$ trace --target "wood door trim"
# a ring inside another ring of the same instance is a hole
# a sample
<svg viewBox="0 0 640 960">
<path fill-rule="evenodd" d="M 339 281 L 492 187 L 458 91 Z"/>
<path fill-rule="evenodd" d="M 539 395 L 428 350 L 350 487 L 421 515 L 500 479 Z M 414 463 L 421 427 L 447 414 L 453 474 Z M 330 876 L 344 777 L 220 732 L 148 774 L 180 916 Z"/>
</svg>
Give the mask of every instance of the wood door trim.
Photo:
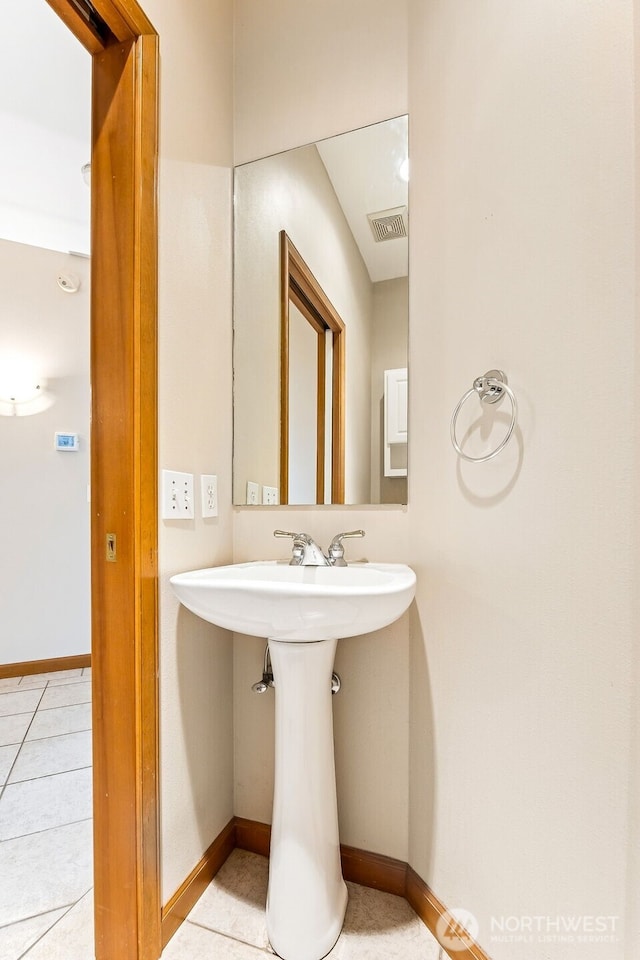
<svg viewBox="0 0 640 960">
<path fill-rule="evenodd" d="M 94 696 L 94 826 L 97 960 L 156 960 L 160 952 L 160 915 L 158 834 L 157 579 L 156 274 L 157 36 L 141 36 L 136 40 L 111 46 L 94 57 L 94 96 L 92 182 L 105 185 L 92 192 L 92 333 L 93 456 L 92 469 L 92 544 Z M 117 535 L 119 562 L 106 563 L 104 545 L 109 532 Z"/>
<path fill-rule="evenodd" d="M 0 665 L 0 679 L 34 675 L 38 674 L 79 669 L 91 666 L 91 654 L 84 654 L 64 657 L 44 659 Z"/>
<path fill-rule="evenodd" d="M 95 26 L 82 14 L 80 9 L 69 0 L 46 0 L 50 7 L 54 10 L 85 48 L 93 55 L 100 52 L 104 47 L 116 39 L 104 23 L 104 29 Z"/>
<path fill-rule="evenodd" d="M 128 40 L 134 40 L 140 36 L 155 34 L 154 27 L 136 0 L 91 0 L 91 4 L 100 16 L 107 24 L 117 40 L 121 42 Z"/>
<path fill-rule="evenodd" d="M 135 0 L 46 0 L 92 55 L 114 43 L 136 40 L 139 36 L 155 34 L 154 27 Z"/>
<path fill-rule="evenodd" d="M 346 348 L 344 330 L 333 333 L 334 341 L 332 387 L 333 416 L 332 421 L 332 472 L 331 479 L 332 489 L 331 502 L 335 504 L 345 504 L 345 415 L 346 393 Z"/>
<path fill-rule="evenodd" d="M 286 232 L 282 230 L 279 235 L 280 245 L 280 487 L 279 496 L 280 504 L 286 505 L 289 501 L 289 339 L 289 280 L 290 272 L 289 249 Z"/>
<path fill-rule="evenodd" d="M 326 407 L 326 332 L 322 331 L 317 331 L 317 343 L 316 347 L 317 365 L 316 377 L 317 387 L 316 436 L 316 504 L 325 504 L 325 466 L 326 438 L 325 429 Z"/>
<path fill-rule="evenodd" d="M 92 112 L 92 262 L 91 266 L 92 496 L 92 616 L 94 791 L 95 960 L 157 960 L 161 951 L 158 766 L 157 483 L 157 217 L 158 36 L 136 0 L 91 0 L 108 29 L 98 39 L 79 15 L 75 0 L 47 0 L 93 57 Z M 106 533 L 117 535 L 117 562 L 106 562 Z"/>
</svg>

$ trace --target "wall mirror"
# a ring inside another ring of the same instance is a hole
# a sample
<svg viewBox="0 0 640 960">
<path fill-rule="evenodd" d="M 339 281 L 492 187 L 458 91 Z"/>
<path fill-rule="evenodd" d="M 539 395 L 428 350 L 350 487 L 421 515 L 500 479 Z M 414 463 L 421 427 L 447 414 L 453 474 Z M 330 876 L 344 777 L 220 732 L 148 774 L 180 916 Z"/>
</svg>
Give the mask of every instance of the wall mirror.
<svg viewBox="0 0 640 960">
<path fill-rule="evenodd" d="M 235 169 L 234 276 L 234 504 L 366 504 L 407 503 L 408 177 L 408 118 L 403 116 L 239 166 Z"/>
</svg>

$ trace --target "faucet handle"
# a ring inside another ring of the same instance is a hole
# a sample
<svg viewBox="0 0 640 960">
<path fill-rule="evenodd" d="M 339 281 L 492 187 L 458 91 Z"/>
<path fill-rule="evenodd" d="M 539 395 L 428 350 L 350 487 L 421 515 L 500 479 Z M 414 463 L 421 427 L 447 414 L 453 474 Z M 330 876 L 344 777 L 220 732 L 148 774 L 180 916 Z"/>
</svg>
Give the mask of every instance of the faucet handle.
<svg viewBox="0 0 640 960">
<path fill-rule="evenodd" d="M 346 532 L 336 534 L 329 545 L 328 552 L 329 562 L 334 566 L 347 566 L 344 557 L 344 546 L 342 541 L 347 538 L 359 538 L 365 536 L 365 531 L 361 529 L 357 530 Z"/>
<path fill-rule="evenodd" d="M 273 533 L 274 537 L 281 538 L 290 538 L 294 541 L 293 545 L 292 558 L 289 565 L 297 565 L 301 564 L 304 554 L 305 544 L 309 542 L 310 538 L 307 534 L 292 532 L 276 529 Z"/>
<path fill-rule="evenodd" d="M 290 538 L 294 540 L 294 543 L 308 543 L 312 541 L 308 534 L 304 533 L 289 532 L 287 531 L 276 529 L 273 533 L 274 537 L 281 538 Z"/>
</svg>

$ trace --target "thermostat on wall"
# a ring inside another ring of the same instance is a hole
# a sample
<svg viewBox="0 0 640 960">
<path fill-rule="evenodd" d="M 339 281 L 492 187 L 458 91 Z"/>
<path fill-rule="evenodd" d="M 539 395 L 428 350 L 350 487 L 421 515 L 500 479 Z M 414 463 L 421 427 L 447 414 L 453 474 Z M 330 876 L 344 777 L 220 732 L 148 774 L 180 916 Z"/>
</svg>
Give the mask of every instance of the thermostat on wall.
<svg viewBox="0 0 640 960">
<path fill-rule="evenodd" d="M 79 433 L 55 432 L 55 449 L 58 451 L 79 451 Z"/>
</svg>

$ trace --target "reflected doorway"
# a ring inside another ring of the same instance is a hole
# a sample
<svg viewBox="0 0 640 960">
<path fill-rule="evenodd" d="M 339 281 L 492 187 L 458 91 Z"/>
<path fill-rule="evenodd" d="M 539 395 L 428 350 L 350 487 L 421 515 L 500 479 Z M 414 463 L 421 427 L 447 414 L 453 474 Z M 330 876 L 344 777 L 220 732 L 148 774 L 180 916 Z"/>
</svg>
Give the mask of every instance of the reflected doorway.
<svg viewBox="0 0 640 960">
<path fill-rule="evenodd" d="M 281 337 L 280 342 L 280 500 L 281 504 L 344 503 L 345 467 L 345 324 L 285 231 L 280 232 Z"/>
</svg>

